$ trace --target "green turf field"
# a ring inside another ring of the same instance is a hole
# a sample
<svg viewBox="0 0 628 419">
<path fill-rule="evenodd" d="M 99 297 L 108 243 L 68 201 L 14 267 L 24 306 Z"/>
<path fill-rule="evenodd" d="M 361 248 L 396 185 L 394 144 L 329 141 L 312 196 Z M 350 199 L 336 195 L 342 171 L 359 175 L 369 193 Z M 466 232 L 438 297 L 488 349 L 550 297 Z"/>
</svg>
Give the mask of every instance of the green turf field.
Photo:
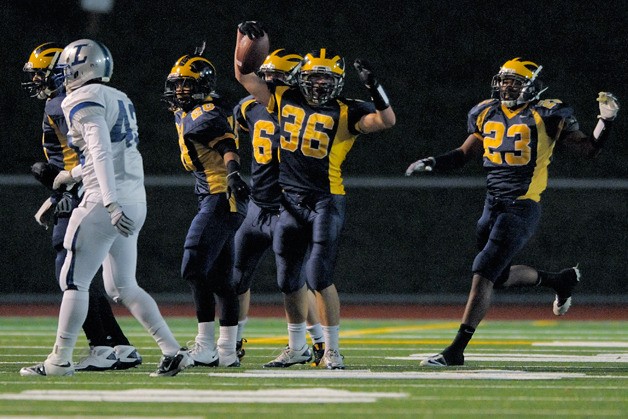
<svg viewBox="0 0 628 419">
<path fill-rule="evenodd" d="M 287 342 L 285 324 L 282 319 L 251 319 L 248 323 L 246 353 L 242 368 L 191 368 L 174 377 L 152 379 L 148 374 L 155 369 L 160 355 L 156 345 L 133 318 L 123 317 L 120 322 L 131 341 L 140 349 L 145 362 L 139 368 L 120 372 L 78 373 L 73 377 L 21 377 L 18 369 L 44 360 L 54 341 L 56 318 L 0 318 L 0 416 L 87 417 L 189 417 L 319 418 L 372 417 L 382 418 L 555 417 L 573 418 L 590 417 L 628 417 L 628 322 L 545 321 L 541 322 L 495 321 L 483 323 L 467 351 L 467 366 L 446 369 L 418 367 L 419 360 L 442 349 L 452 338 L 458 325 L 456 321 L 342 320 L 341 343 L 347 369 L 343 371 L 329 371 L 304 365 L 281 370 L 263 370 L 261 365 L 275 357 Z M 168 318 L 169 324 L 182 343 L 195 337 L 196 325 L 193 318 Z M 84 338 L 79 338 L 79 347 L 85 346 Z M 76 361 L 82 349 L 76 349 Z"/>
</svg>

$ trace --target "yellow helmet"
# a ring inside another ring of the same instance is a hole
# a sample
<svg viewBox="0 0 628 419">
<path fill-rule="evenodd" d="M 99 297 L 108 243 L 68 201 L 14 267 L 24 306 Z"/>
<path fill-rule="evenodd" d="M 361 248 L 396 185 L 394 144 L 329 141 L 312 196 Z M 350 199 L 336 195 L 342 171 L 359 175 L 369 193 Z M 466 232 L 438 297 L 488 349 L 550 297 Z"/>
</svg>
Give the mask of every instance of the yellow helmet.
<svg viewBox="0 0 628 419">
<path fill-rule="evenodd" d="M 497 74 L 493 77 L 491 85 L 493 93 L 493 97 L 499 98 L 504 105 L 508 107 L 513 107 L 538 99 L 541 93 L 546 90 L 538 76 L 543 67 L 531 61 L 523 61 L 518 57 L 510 60 L 503 64 Z"/>
<path fill-rule="evenodd" d="M 215 66 L 207 59 L 197 55 L 184 55 L 177 60 L 168 75 L 165 84 L 163 99 L 172 106 L 188 111 L 201 102 L 215 90 L 217 80 Z M 181 84 L 189 91 L 184 94 L 176 94 L 177 84 Z"/>
<path fill-rule="evenodd" d="M 63 47 L 53 42 L 47 42 L 36 47 L 30 55 L 29 59 L 23 67 L 23 71 L 28 74 L 28 81 L 23 83 L 22 86 L 31 96 L 40 99 L 45 99 L 49 97 L 61 88 L 63 83 L 63 72 L 57 66 Z"/>
<path fill-rule="evenodd" d="M 289 52 L 284 49 L 277 49 L 267 56 L 259 69 L 258 75 L 268 81 L 273 81 L 277 80 L 289 85 L 296 85 L 296 74 L 303 58 L 302 56 L 296 53 Z"/>
<path fill-rule="evenodd" d="M 324 48 L 307 53 L 302 61 L 297 77 L 299 86 L 303 95 L 310 104 L 315 105 L 321 105 L 338 96 L 342 90 L 344 85 L 345 69 L 345 63 L 344 58 Z"/>
</svg>

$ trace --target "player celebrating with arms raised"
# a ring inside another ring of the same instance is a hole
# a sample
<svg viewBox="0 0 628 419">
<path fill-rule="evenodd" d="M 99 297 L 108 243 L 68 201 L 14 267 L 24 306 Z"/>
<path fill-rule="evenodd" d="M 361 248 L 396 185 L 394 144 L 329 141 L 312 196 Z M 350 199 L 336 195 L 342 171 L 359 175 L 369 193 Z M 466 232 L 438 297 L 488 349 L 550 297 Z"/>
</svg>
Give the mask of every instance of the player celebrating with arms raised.
<svg viewBox="0 0 628 419">
<path fill-rule="evenodd" d="M 325 48 L 306 54 L 297 75 L 298 86 L 286 86 L 267 84 L 253 73 L 243 74 L 238 64 L 242 60 L 237 47 L 234 56 L 235 77 L 256 100 L 277 116 L 280 132 L 280 161 L 279 182 L 283 190 L 281 213 L 273 236 L 273 247 L 276 257 L 278 284 L 283 293 L 288 322 L 289 345 L 275 360 L 263 365 L 267 367 L 285 367 L 309 361 L 311 357 L 306 341 L 307 287 L 300 273 L 304 262 L 308 284 L 317 294 L 326 347 L 322 362 L 328 369 L 344 369 L 344 363 L 339 351 L 340 304 L 336 288 L 333 282 L 334 254 L 344 216 L 344 205 L 338 205 L 344 198 L 341 165 L 358 135 L 390 128 L 395 124 L 395 115 L 384 91 L 375 78 L 367 63 L 356 59 L 355 65 L 360 77 L 372 96 L 374 104 L 340 97 L 344 83 L 345 67 L 343 58 Z M 253 40 L 267 36 L 259 22 L 248 21 L 238 26 L 238 42 L 244 35 Z M 309 257 L 304 259 L 309 246 L 311 250 Z"/>
<path fill-rule="evenodd" d="M 451 366 L 464 364 L 464 351 L 473 334 L 490 307 L 493 289 L 517 286 L 544 286 L 555 290 L 553 309 L 555 315 L 565 315 L 571 304 L 571 295 L 581 276 L 578 267 L 568 268 L 556 273 L 547 272 L 523 265 L 510 266 L 513 258 L 525 245 L 538 227 L 541 213 L 540 198 L 547 185 L 547 169 L 555 146 L 563 147 L 571 151 L 588 156 L 596 156 L 609 135 L 610 127 L 619 110 L 618 100 L 611 93 L 601 92 L 598 98 L 600 114 L 596 128 L 590 137 L 582 133 L 570 107 L 556 99 L 539 100 L 540 94 L 546 90 L 538 77 L 542 67 L 532 62 L 516 58 L 506 62 L 492 80 L 493 98 L 481 102 L 470 111 L 468 117 L 468 137 L 460 147 L 445 154 L 416 161 L 407 168 L 407 177 L 417 172 L 448 170 L 461 167 L 469 160 L 477 156 L 483 156 L 483 164 L 487 174 L 487 192 L 483 213 L 477 224 L 478 253 L 472 265 L 473 276 L 471 289 L 458 333 L 452 343 L 440 353 L 421 361 L 422 366 Z"/>
</svg>

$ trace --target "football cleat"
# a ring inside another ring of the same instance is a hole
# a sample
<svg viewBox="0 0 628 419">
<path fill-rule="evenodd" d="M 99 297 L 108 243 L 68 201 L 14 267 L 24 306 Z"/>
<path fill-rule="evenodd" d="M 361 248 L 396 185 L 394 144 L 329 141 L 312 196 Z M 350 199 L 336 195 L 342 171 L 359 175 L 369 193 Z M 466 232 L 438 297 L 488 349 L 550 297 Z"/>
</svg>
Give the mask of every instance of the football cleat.
<svg viewBox="0 0 628 419">
<path fill-rule="evenodd" d="M 287 346 L 278 357 L 274 360 L 263 365 L 263 368 L 284 368 L 289 367 L 296 364 L 304 364 L 312 359 L 312 355 L 307 344 L 298 350 L 294 350 Z"/>
<path fill-rule="evenodd" d="M 313 359 L 311 363 L 312 368 L 313 367 L 318 367 L 325 353 L 325 345 L 324 341 L 319 343 L 314 343 L 312 349 L 313 355 Z"/>
<path fill-rule="evenodd" d="M 109 346 L 95 346 L 90 348 L 90 354 L 82 358 L 76 363 L 74 367 L 76 371 L 99 371 L 112 370 L 117 368 L 118 358 L 114 349 Z"/>
<path fill-rule="evenodd" d="M 337 350 L 333 349 L 329 349 L 325 350 L 324 354 L 320 362 L 325 364 L 326 369 L 345 369 L 343 358 L 344 358 Z"/>
<path fill-rule="evenodd" d="M 118 359 L 118 363 L 115 368 L 118 370 L 122 370 L 130 368 L 136 367 L 142 364 L 142 357 L 134 346 L 126 345 L 117 345 L 113 348 Z"/>
<path fill-rule="evenodd" d="M 61 364 L 57 364 L 53 363 L 50 359 L 46 359 L 43 363 L 39 364 L 29 367 L 25 367 L 20 370 L 20 376 L 73 376 L 75 371 L 73 365 L 69 362 Z"/>
<path fill-rule="evenodd" d="M 237 341 L 236 344 L 236 350 L 238 359 L 241 359 L 245 356 L 246 352 L 243 346 L 243 344 L 247 342 L 247 340 L 243 338 L 243 339 Z"/>
<path fill-rule="evenodd" d="M 428 357 L 420 362 L 420 366 L 444 367 L 451 366 L 459 366 L 464 365 L 464 355 L 460 354 L 459 356 L 451 357 L 446 358 L 444 354 L 441 353 L 436 355 Z"/>
<path fill-rule="evenodd" d="M 190 346 L 188 353 L 193 362 L 193 366 L 198 366 L 215 367 L 219 365 L 219 357 L 217 349 L 206 344 L 199 342 L 193 342 Z"/>
<path fill-rule="evenodd" d="M 181 348 L 176 354 L 171 356 L 163 355 L 157 370 L 149 375 L 152 377 L 157 377 L 174 376 L 184 369 L 193 365 L 194 361 L 193 361 L 185 348 Z"/>
<path fill-rule="evenodd" d="M 578 266 L 562 270 L 559 274 L 560 278 L 555 290 L 556 294 L 553 304 L 553 313 L 558 316 L 561 316 L 567 313 L 571 305 L 571 295 L 573 290 L 580 280 L 581 275 Z"/>
</svg>

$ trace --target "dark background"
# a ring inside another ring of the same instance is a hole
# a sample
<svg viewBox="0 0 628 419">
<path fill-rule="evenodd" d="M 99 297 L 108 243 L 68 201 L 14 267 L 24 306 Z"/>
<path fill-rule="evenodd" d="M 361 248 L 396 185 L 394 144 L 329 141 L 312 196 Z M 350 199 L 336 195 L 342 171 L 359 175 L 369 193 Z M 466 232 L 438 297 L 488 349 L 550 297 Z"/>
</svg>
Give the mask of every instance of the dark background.
<svg viewBox="0 0 628 419">
<path fill-rule="evenodd" d="M 136 104 L 146 175 L 183 176 L 172 117 L 160 101 L 164 80 L 176 59 L 206 40 L 206 55 L 218 69 L 218 90 L 233 103 L 247 93 L 233 78 L 232 61 L 237 24 L 244 20 L 262 20 L 268 28 L 272 49 L 284 47 L 303 52 L 323 47 L 336 50 L 348 60 L 344 96 L 369 99 L 350 64 L 357 56 L 371 60 L 397 114 L 397 125 L 390 130 L 359 138 L 344 165 L 344 176 L 382 176 L 398 179 L 411 161 L 457 147 L 466 137 L 466 114 L 471 107 L 490 95 L 490 80 L 504 61 L 519 56 L 544 65 L 540 76 L 550 88 L 543 97 L 560 99 L 574 106 L 583 131 L 592 132 L 598 111 L 597 92 L 608 89 L 628 104 L 626 69 L 628 65 L 628 8 L 625 1 L 522 1 L 513 3 L 492 1 L 301 2 L 295 1 L 116 1 L 112 14 L 93 15 L 82 10 L 78 0 L 24 0 L 7 3 L 0 12 L 3 25 L 0 135 L 4 148 L 0 160 L 3 175 L 28 175 L 30 164 L 43 158 L 40 142 L 43 103 L 29 97 L 20 87 L 23 66 L 35 46 L 50 40 L 65 44 L 80 38 L 95 38 L 105 43 L 114 55 L 114 70 L 111 85 L 125 91 Z M 347 295 L 387 293 L 419 298 L 423 295 L 466 293 L 474 251 L 474 226 L 482 205 L 483 189 L 426 189 L 418 187 L 407 189 L 349 188 L 348 220 L 338 266 L 338 287 Z M 586 294 L 627 294 L 627 189 L 554 190 L 550 187 L 544 196 L 544 215 L 541 229 L 518 261 L 556 270 L 580 262 L 591 281 L 581 284 Z M 4 252 L 0 258 L 3 287 L 8 294 L 54 292 L 52 253 L 47 236 L 31 218 L 47 194 L 39 186 L 4 186 L 1 192 Z M 140 240 L 139 280 L 149 291 L 161 293 L 189 292 L 187 286 L 177 279 L 183 240 L 195 208 L 191 186 L 170 188 L 149 186 L 149 218 Z M 612 138 L 600 157 L 592 162 L 558 155 L 549 170 L 552 178 L 628 179 L 625 110 L 614 124 Z M 266 259 L 256 289 L 260 292 L 274 292 L 272 262 Z M 483 176 L 480 164 L 471 164 L 451 176 Z"/>
</svg>

